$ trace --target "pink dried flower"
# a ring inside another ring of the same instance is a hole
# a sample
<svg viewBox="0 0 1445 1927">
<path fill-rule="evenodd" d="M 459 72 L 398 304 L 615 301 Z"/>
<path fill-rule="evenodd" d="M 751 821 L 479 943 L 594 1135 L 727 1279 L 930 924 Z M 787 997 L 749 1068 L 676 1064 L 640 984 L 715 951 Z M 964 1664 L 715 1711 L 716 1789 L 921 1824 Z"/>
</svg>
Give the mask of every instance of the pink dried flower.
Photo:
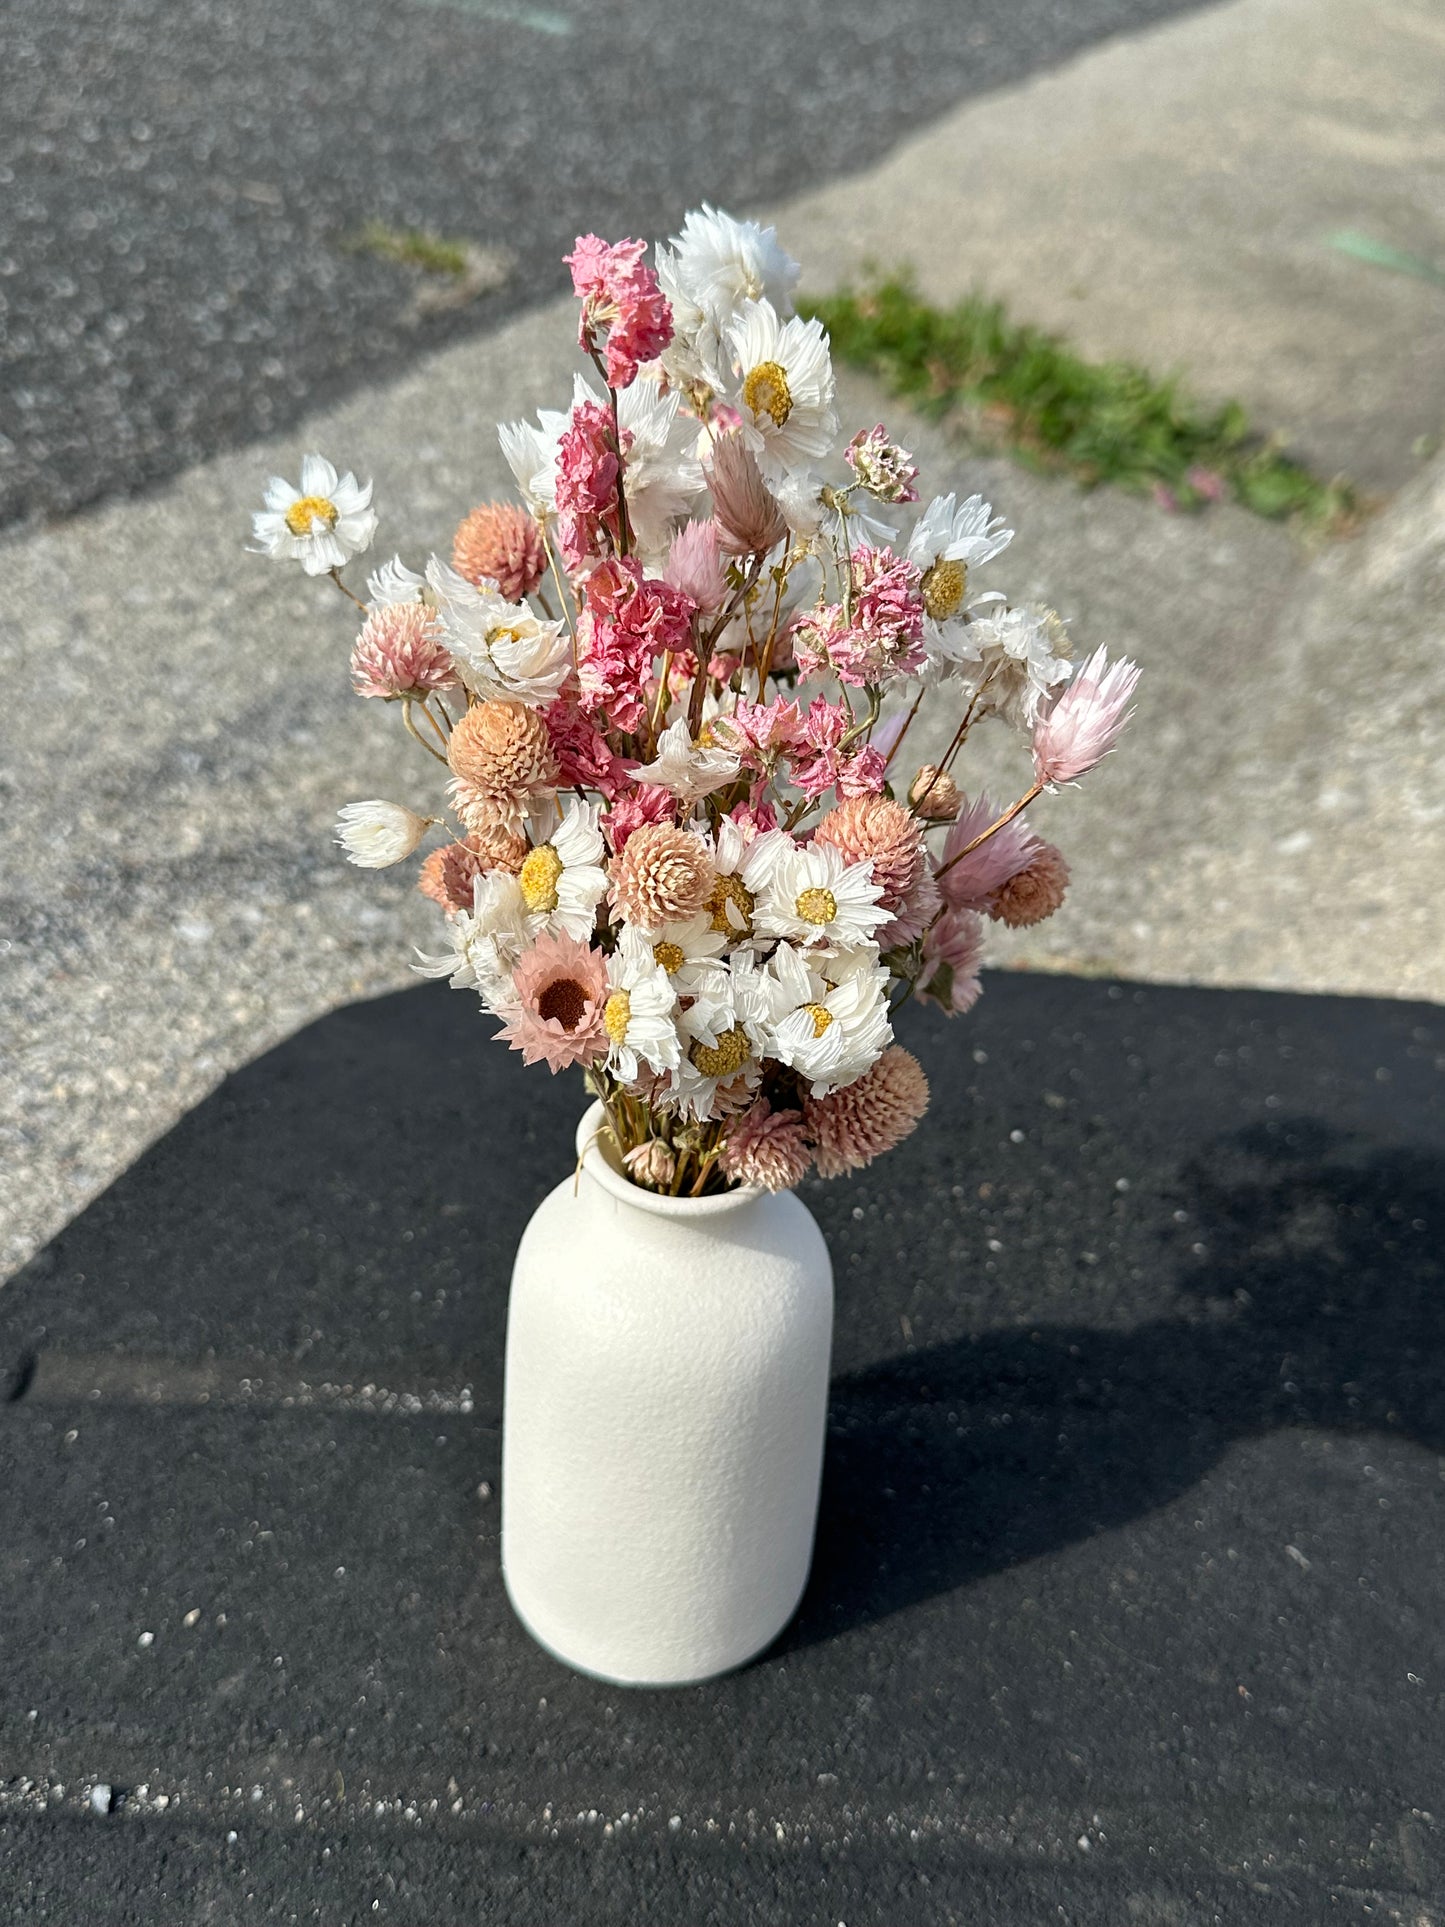
<svg viewBox="0 0 1445 1927">
<path fill-rule="evenodd" d="M 835 783 L 839 767 L 838 747 L 850 724 L 849 714 L 844 708 L 820 696 L 813 700 L 802 720 L 799 744 L 791 751 L 791 771 L 794 784 L 812 801 Z"/>
<path fill-rule="evenodd" d="M 920 824 L 905 807 L 881 795 L 859 795 L 842 800 L 820 820 L 814 839 L 835 845 L 849 862 L 872 860 L 872 879 L 882 890 L 881 905 L 894 916 L 877 934 L 877 941 L 883 950 L 915 940 L 931 922 L 941 903 Z"/>
<path fill-rule="evenodd" d="M 351 654 L 350 671 L 353 688 L 364 697 L 388 700 L 425 697 L 429 692 L 456 687 L 454 668 L 436 614 L 419 601 L 376 606 L 369 611 Z"/>
<path fill-rule="evenodd" d="M 649 930 L 696 913 L 709 899 L 716 875 L 709 851 L 700 837 L 671 823 L 658 822 L 635 830 L 611 865 L 611 900 L 621 915 L 631 922 Z"/>
<path fill-rule="evenodd" d="M 940 1005 L 950 1017 L 970 1010 L 982 991 L 979 973 L 983 950 L 983 920 L 974 910 L 960 910 L 948 912 L 934 923 L 925 936 L 918 994 Z"/>
<path fill-rule="evenodd" d="M 924 765 L 919 768 L 909 788 L 909 800 L 922 820 L 932 823 L 953 822 L 962 808 L 962 798 L 952 775 L 941 771 L 934 765 Z"/>
<path fill-rule="evenodd" d="M 881 423 L 870 430 L 857 432 L 845 451 L 845 458 L 862 485 L 879 500 L 894 504 L 914 502 L 920 498 L 914 485 L 919 472 L 910 452 L 891 439 Z"/>
<path fill-rule="evenodd" d="M 615 389 L 627 388 L 635 380 L 640 364 L 655 359 L 671 342 L 674 330 L 672 312 L 653 270 L 642 262 L 646 244 L 635 239 L 609 244 L 592 234 L 578 237 L 572 254 L 564 258 L 572 271 L 574 291 L 582 300 L 578 342 L 589 354 L 598 352 L 598 333 L 605 331 L 604 356 L 607 382 Z"/>
<path fill-rule="evenodd" d="M 514 875 L 520 871 L 529 849 L 524 838 L 493 823 L 468 836 L 465 842 L 454 841 L 431 853 L 423 864 L 417 888 L 449 912 L 472 909 L 475 879 L 489 871 L 499 869 Z"/>
<path fill-rule="evenodd" d="M 922 575 L 916 563 L 887 549 L 860 545 L 851 552 L 853 599 L 851 620 L 842 604 L 823 605 L 798 618 L 790 628 L 799 667 L 804 676 L 831 671 L 854 686 L 876 685 L 897 676 L 915 674 L 927 661 L 923 643 L 924 607 L 919 590 Z"/>
<path fill-rule="evenodd" d="M 663 573 L 664 579 L 669 585 L 687 595 L 705 613 L 714 614 L 721 609 L 727 593 L 727 584 L 719 550 L 719 531 L 715 520 L 686 522 L 673 538 Z"/>
<path fill-rule="evenodd" d="M 704 468 L 712 496 L 722 549 L 736 555 L 766 554 L 788 535 L 788 527 L 782 508 L 765 484 L 753 452 L 735 429 L 718 437 Z"/>
<path fill-rule="evenodd" d="M 565 695 L 541 712 L 557 759 L 559 788 L 577 786 L 594 789 L 610 801 L 628 786 L 630 779 L 623 761 L 611 748 L 605 736 L 573 700 Z"/>
<path fill-rule="evenodd" d="M 558 768 L 549 733 L 541 715 L 518 702 L 492 701 L 472 705 L 458 721 L 448 742 L 448 761 L 459 783 L 452 786 L 456 803 L 470 827 L 476 827 L 471 818 L 488 813 L 508 829 L 517 830 L 528 807 L 557 786 Z"/>
<path fill-rule="evenodd" d="M 766 1098 L 759 1098 L 749 1109 L 733 1119 L 724 1135 L 720 1161 L 722 1170 L 732 1183 L 758 1187 L 774 1192 L 794 1188 L 806 1174 L 813 1160 L 799 1111 L 792 1109 L 774 1110 Z"/>
<path fill-rule="evenodd" d="M 462 576 L 477 585 L 490 580 L 507 600 L 517 602 L 534 592 L 546 569 L 546 554 L 540 530 L 531 515 L 517 505 L 493 501 L 476 507 L 460 524 L 453 539 L 453 565 Z"/>
<path fill-rule="evenodd" d="M 603 712 L 614 727 L 635 734 L 644 720 L 648 685 L 656 658 L 666 653 L 680 653 L 689 646 L 695 606 L 691 598 L 663 581 L 645 577 L 636 558 L 611 558 L 599 564 L 588 579 L 586 608 L 578 629 L 579 683 L 586 704 Z"/>
<path fill-rule="evenodd" d="M 895 1043 L 859 1079 L 820 1098 L 803 1098 L 806 1131 L 814 1146 L 819 1175 L 828 1179 L 865 1166 L 911 1134 L 928 1106 L 929 1084 L 917 1058 Z"/>
<path fill-rule="evenodd" d="M 755 803 L 750 801 L 738 804 L 729 813 L 731 819 L 742 831 L 746 840 L 750 842 L 758 835 L 779 827 L 779 816 L 773 804 L 764 799 Z"/>
<path fill-rule="evenodd" d="M 747 767 L 763 772 L 771 771 L 779 756 L 786 753 L 803 740 L 803 716 L 796 702 L 779 697 L 766 704 L 740 699 L 731 714 L 714 724 L 714 734 L 738 753 Z"/>
<path fill-rule="evenodd" d="M 657 1191 L 666 1192 L 671 1185 L 676 1171 L 676 1158 L 668 1145 L 658 1139 L 650 1138 L 623 1154 L 623 1163 L 635 1183 Z"/>
<path fill-rule="evenodd" d="M 1140 668 L 1126 658 L 1109 666 L 1106 649 L 1101 647 L 1086 661 L 1034 727 L 1033 756 L 1036 780 L 1050 789 L 1076 780 L 1092 770 L 1115 746 L 1130 713 L 1127 707 L 1139 680 Z"/>
<path fill-rule="evenodd" d="M 1062 904 L 1067 890 L 1070 870 L 1062 854 L 1053 844 L 1041 843 L 1029 863 L 1002 886 L 988 905 L 988 915 L 1012 928 L 1033 926 L 1052 915 Z"/>
<path fill-rule="evenodd" d="M 938 880 L 945 901 L 952 909 L 985 909 L 1001 887 L 1029 863 L 1041 844 L 1020 816 L 1014 818 L 963 858 L 957 855 L 1001 817 L 1003 812 L 984 791 L 960 813 L 949 832 L 938 869 Z"/>
<path fill-rule="evenodd" d="M 840 797 L 872 796 L 881 793 L 887 781 L 887 765 L 883 751 L 872 745 L 865 745 L 840 763 L 836 780 L 836 787 Z"/>
<path fill-rule="evenodd" d="M 619 855 L 637 831 L 651 824 L 676 822 L 677 800 L 667 788 L 643 783 L 619 794 L 611 809 L 602 820 L 602 826 L 613 852 Z"/>
<path fill-rule="evenodd" d="M 539 938 L 520 958 L 511 975 L 516 1002 L 508 1007 L 500 1036 L 523 1055 L 524 1063 L 546 1062 L 553 1073 L 575 1064 L 590 1065 L 610 1047 L 603 1016 L 609 993 L 606 960 L 602 953 L 569 936 L 550 934 Z"/>
<path fill-rule="evenodd" d="M 617 545 L 620 521 L 618 485 L 621 461 L 610 410 L 602 404 L 584 400 L 574 405 L 558 445 L 556 488 L 559 545 L 568 567 L 575 569 L 592 557 Z M 621 453 L 625 454 L 628 438 L 624 431 Z"/>
</svg>

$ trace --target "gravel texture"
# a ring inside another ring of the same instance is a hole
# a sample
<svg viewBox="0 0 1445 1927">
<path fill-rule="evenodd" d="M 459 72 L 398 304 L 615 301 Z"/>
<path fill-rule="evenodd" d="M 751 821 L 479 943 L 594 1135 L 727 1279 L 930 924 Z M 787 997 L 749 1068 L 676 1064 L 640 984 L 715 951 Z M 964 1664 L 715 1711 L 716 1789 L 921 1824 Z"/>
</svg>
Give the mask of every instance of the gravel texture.
<svg viewBox="0 0 1445 1927">
<path fill-rule="evenodd" d="M 539 7 L 474 0 L 322 0 L 301 10 L 274 0 L 9 0 L 0 90 L 0 521 L 61 511 L 171 475 L 217 450 L 269 435 L 357 385 L 407 365 L 419 350 L 485 327 L 566 285 L 560 258 L 578 231 L 662 233 L 700 198 L 747 204 L 876 160 L 905 133 L 956 102 L 1058 60 L 1099 37 L 1180 11 L 1186 0 L 994 0 L 962 8 L 944 0 L 804 0 L 783 10 L 752 0 L 688 11 L 685 34 L 668 0 L 565 0 Z M 427 290 L 416 271 L 344 250 L 343 243 L 369 222 L 435 231 L 511 257 L 503 285 L 439 316 L 420 311 Z"/>
<path fill-rule="evenodd" d="M 529 1642 L 506 1608 L 497 1563 L 502 1332 L 511 1251 L 528 1211 L 569 1161 L 581 1091 L 485 1044 L 467 999 L 434 985 L 333 1014 L 235 1075 L 152 1149 L 0 1296 L 0 1486 L 11 1498 L 0 1562 L 8 1688 L 0 1709 L 0 1918 L 33 1923 L 462 1921 L 974 1927 L 974 1922 L 1318 1927 L 1324 1919 L 1428 1922 L 1445 1883 L 1441 1822 L 1445 1425 L 1441 1372 L 1442 1012 L 1380 1001 L 1176 989 L 1005 974 L 966 1023 L 905 1012 L 905 1040 L 926 1053 L 935 1095 L 926 1130 L 855 1180 L 807 1187 L 834 1254 L 840 1304 L 821 1536 L 802 1616 L 761 1664 L 688 1691 L 626 1694 L 570 1675 Z"/>
</svg>

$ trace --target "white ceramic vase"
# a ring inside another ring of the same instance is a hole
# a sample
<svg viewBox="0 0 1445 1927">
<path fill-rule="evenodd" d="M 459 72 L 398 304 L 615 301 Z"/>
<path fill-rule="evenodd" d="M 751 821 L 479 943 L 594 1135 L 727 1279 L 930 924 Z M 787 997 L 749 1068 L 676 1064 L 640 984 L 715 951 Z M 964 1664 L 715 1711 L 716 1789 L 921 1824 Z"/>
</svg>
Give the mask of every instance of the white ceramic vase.
<svg viewBox="0 0 1445 1927">
<path fill-rule="evenodd" d="M 746 1189 L 693 1201 L 663 1198 L 630 1183 L 600 1131 L 602 1108 L 594 1104 L 577 1130 L 580 1167 L 544 1199 L 524 1232 L 515 1263 L 507 1331 L 502 1480 L 502 1562 L 507 1591 L 524 1626 L 554 1655 L 581 1671 L 621 1684 L 663 1686 L 699 1681 L 738 1666 L 767 1648 L 793 1615 L 806 1583 L 815 1529 L 825 1431 L 833 1304 L 831 1263 L 815 1219 L 796 1196 Z"/>
</svg>

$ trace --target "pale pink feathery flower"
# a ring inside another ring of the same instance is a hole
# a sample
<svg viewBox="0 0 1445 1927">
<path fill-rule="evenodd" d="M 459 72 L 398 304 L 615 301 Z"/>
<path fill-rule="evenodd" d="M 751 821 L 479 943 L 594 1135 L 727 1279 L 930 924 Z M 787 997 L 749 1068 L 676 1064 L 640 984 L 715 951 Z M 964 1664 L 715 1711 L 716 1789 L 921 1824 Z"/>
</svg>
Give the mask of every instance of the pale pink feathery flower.
<svg viewBox="0 0 1445 1927">
<path fill-rule="evenodd" d="M 928 1107 L 929 1089 L 925 1073 L 913 1054 L 895 1043 L 858 1079 L 819 1098 L 808 1096 L 803 1099 L 805 1127 L 814 1148 L 819 1175 L 827 1179 L 863 1167 L 898 1144 L 912 1132 Z"/>
<path fill-rule="evenodd" d="M 528 1065 L 545 1061 L 553 1073 L 573 1065 L 590 1065 L 607 1052 L 609 1041 L 603 1016 L 610 991 L 605 956 L 568 935 L 544 934 L 521 956 L 512 973 L 514 1000 L 508 1005 L 500 1034 Z"/>
<path fill-rule="evenodd" d="M 758 1098 L 751 1107 L 730 1122 L 723 1137 L 720 1161 L 724 1175 L 736 1185 L 758 1186 L 773 1193 L 793 1188 L 804 1178 L 813 1160 L 804 1131 L 802 1113 L 794 1109 L 774 1110 L 766 1098 Z"/>
<path fill-rule="evenodd" d="M 574 291 L 582 302 L 578 342 L 589 353 L 602 353 L 608 384 L 618 390 L 632 385 L 641 363 L 653 360 L 672 342 L 674 328 L 672 312 L 654 271 L 642 261 L 646 243 L 633 239 L 610 245 L 594 234 L 579 236 L 571 254 L 564 258 L 572 273 Z"/>
<path fill-rule="evenodd" d="M 953 909 L 983 909 L 1010 878 L 1027 865 L 1042 844 L 1021 817 L 1015 817 L 966 856 L 958 855 L 1004 814 L 1001 808 L 984 791 L 960 811 L 947 836 L 938 870 L 938 880 L 945 901 Z"/>
<path fill-rule="evenodd" d="M 1128 706 L 1141 674 L 1138 666 L 1126 658 L 1109 665 L 1105 647 L 1100 647 L 1080 668 L 1035 726 L 1033 741 L 1034 770 L 1039 783 L 1051 789 L 1078 779 L 1093 769 L 1115 746 L 1130 713 Z"/>
<path fill-rule="evenodd" d="M 1042 843 L 1027 865 L 1006 882 L 988 904 L 988 916 L 1013 928 L 1031 927 L 1053 915 L 1065 900 L 1069 878 L 1069 868 L 1061 852 L 1053 844 Z"/>
<path fill-rule="evenodd" d="M 360 696 L 388 700 L 423 698 L 432 692 L 456 687 L 455 671 L 436 614 L 418 600 L 374 607 L 368 613 L 352 652 L 350 666 L 352 686 Z"/>
<path fill-rule="evenodd" d="M 503 598 L 519 603 L 536 589 L 546 569 L 546 553 L 539 527 L 531 515 L 518 505 L 502 502 L 488 502 L 473 509 L 457 528 L 453 541 L 453 565 L 460 574 L 477 586 L 486 580 L 495 583 Z"/>
<path fill-rule="evenodd" d="M 704 465 L 723 549 L 735 555 L 766 554 L 788 535 L 788 526 L 782 507 L 765 484 L 754 454 L 737 430 L 720 435 Z"/>
<path fill-rule="evenodd" d="M 924 941 L 922 966 L 919 977 L 919 994 L 940 1005 L 949 1016 L 965 1013 L 977 1002 L 982 990 L 979 973 L 984 947 L 984 928 L 982 918 L 972 910 L 949 911 L 930 926 Z"/>
<path fill-rule="evenodd" d="M 715 521 L 707 519 L 686 522 L 672 539 L 662 578 L 671 586 L 689 596 L 699 609 L 708 614 L 714 614 L 721 609 L 727 594 L 727 583 L 719 549 L 719 531 Z"/>
</svg>

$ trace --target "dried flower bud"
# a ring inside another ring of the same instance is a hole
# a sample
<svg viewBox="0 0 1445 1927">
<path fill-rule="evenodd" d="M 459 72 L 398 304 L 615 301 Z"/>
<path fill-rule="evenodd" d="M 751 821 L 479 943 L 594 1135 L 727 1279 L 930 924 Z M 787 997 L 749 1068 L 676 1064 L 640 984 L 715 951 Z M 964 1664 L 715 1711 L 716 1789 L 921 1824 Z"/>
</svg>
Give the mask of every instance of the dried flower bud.
<svg viewBox="0 0 1445 1927">
<path fill-rule="evenodd" d="M 962 804 L 961 795 L 951 774 L 939 771 L 935 765 L 924 765 L 917 771 L 909 790 L 909 799 L 919 817 L 929 822 L 952 822 L 957 818 Z"/>
<path fill-rule="evenodd" d="M 649 1139 L 624 1153 L 623 1162 L 634 1182 L 658 1191 L 668 1191 L 676 1171 L 676 1159 L 667 1145 L 658 1139 Z"/>
</svg>

